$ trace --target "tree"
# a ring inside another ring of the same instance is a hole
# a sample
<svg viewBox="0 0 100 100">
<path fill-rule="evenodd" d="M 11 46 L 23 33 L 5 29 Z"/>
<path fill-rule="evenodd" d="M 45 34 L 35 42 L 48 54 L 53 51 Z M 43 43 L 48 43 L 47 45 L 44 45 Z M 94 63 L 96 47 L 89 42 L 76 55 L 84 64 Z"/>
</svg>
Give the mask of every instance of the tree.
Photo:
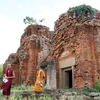
<svg viewBox="0 0 100 100">
<path fill-rule="evenodd" d="M 34 19 L 32 18 L 34 17 L 30 17 L 26 16 L 25 20 L 24 18 L 23 21 L 26 25 L 27 24 L 31 25 L 38 24 L 38 22 Z M 44 20 L 44 18 L 43 18 L 39 20 L 39 22 L 43 22 Z"/>
<path fill-rule="evenodd" d="M 25 20 L 24 18 L 23 21 L 25 24 L 29 24 L 32 25 L 37 24 L 36 20 L 34 19 L 32 18 L 34 17 L 30 17 L 26 16 Z"/>
</svg>

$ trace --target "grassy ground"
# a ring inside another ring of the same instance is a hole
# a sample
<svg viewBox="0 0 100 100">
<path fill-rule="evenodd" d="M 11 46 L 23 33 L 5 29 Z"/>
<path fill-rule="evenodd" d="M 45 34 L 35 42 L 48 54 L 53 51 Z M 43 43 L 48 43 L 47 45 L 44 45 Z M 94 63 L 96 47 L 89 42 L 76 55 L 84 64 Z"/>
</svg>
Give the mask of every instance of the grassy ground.
<svg viewBox="0 0 100 100">
<path fill-rule="evenodd" d="M 33 86 L 29 86 L 21 85 L 17 85 L 13 86 L 12 84 L 11 93 L 10 100 L 24 100 L 22 99 L 21 99 L 21 95 L 20 95 L 23 91 L 27 90 L 28 91 L 32 91 L 33 90 Z M 2 89 L 0 92 L 0 100 L 4 100 L 2 93 Z"/>
<path fill-rule="evenodd" d="M 28 86 L 24 85 L 12 85 L 11 92 L 10 100 L 27 100 L 27 98 L 25 99 L 26 98 L 22 99 L 24 98 L 20 95 L 24 92 L 25 92 L 28 94 L 32 94 L 33 92 L 33 86 L 30 86 L 26 85 Z M 48 100 L 52 100 L 50 96 L 48 95 L 44 95 L 44 97 L 39 99 L 36 98 L 35 96 L 31 98 L 28 98 L 28 100 Z M 2 94 L 2 89 L 0 92 L 0 100 L 5 100 Z M 44 86 L 44 90 L 46 87 L 47 86 Z M 26 91 L 27 91 L 28 92 L 26 92 Z"/>
<path fill-rule="evenodd" d="M 28 98 L 24 99 L 26 98 L 22 99 L 24 98 L 20 95 L 24 92 L 27 91 L 26 93 L 28 94 L 31 93 L 32 95 L 33 91 L 33 86 L 19 85 L 15 85 L 13 86 L 12 84 L 11 93 L 10 100 L 52 100 L 51 96 L 45 93 L 43 98 L 37 99 L 36 98 L 36 97 L 29 98 L 27 99 Z M 63 89 L 57 89 L 60 90 L 66 90 L 72 92 L 76 92 L 82 95 L 87 95 L 87 97 L 89 93 L 92 92 L 100 92 L 100 91 L 94 88 L 83 90 L 79 90 L 71 88 L 72 89 L 65 88 L 61 88 Z M 5 100 L 3 97 L 1 90 L 0 93 L 0 100 Z M 44 88 L 44 92 L 46 88 L 46 87 L 45 85 Z M 52 94 L 54 95 L 54 93 L 49 93 Z"/>
</svg>

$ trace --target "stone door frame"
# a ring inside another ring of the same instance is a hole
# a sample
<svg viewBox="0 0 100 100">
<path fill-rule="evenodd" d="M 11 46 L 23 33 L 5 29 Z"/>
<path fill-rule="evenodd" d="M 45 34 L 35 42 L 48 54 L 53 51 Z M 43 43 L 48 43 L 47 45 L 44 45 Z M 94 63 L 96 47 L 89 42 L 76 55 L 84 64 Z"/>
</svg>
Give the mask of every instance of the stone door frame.
<svg viewBox="0 0 100 100">
<path fill-rule="evenodd" d="M 65 71 L 72 70 L 72 89 L 74 85 L 74 69 L 75 61 L 75 57 L 71 57 L 73 58 L 69 58 L 62 60 L 59 61 L 59 88 L 65 87 L 65 76 L 64 78 Z"/>
</svg>

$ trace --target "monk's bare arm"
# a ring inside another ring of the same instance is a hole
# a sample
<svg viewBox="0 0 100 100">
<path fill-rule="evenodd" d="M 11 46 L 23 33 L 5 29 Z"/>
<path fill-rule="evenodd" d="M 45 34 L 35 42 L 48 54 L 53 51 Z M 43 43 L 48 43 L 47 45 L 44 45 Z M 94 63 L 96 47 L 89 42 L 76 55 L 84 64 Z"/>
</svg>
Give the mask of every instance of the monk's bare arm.
<svg viewBox="0 0 100 100">
<path fill-rule="evenodd" d="M 40 75 L 40 81 L 43 82 L 44 82 L 45 78 L 43 72 L 41 72 Z"/>
<path fill-rule="evenodd" d="M 9 77 L 5 77 L 8 78 L 15 78 L 15 72 L 13 70 L 13 75 Z"/>
</svg>

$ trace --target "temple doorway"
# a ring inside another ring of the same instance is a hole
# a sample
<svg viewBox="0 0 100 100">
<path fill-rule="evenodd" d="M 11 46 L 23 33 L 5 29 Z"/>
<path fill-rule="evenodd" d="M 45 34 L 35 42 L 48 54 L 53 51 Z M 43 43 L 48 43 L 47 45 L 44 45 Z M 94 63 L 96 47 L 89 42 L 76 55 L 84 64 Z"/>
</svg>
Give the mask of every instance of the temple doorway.
<svg viewBox="0 0 100 100">
<path fill-rule="evenodd" d="M 75 58 L 74 57 L 72 58 L 61 60 L 59 62 L 59 88 L 64 88 L 65 87 L 69 88 L 73 88 L 74 80 L 74 70 L 75 62 Z"/>
<path fill-rule="evenodd" d="M 61 80 L 62 78 L 61 82 L 62 80 L 62 87 L 72 88 L 72 75 L 73 77 L 72 73 L 73 75 L 72 71 L 72 67 L 70 67 L 72 66 L 68 67 L 60 70 L 62 70 L 62 75 Z"/>
<path fill-rule="evenodd" d="M 72 70 L 68 70 L 66 71 L 65 72 L 65 87 L 72 88 Z"/>
</svg>

